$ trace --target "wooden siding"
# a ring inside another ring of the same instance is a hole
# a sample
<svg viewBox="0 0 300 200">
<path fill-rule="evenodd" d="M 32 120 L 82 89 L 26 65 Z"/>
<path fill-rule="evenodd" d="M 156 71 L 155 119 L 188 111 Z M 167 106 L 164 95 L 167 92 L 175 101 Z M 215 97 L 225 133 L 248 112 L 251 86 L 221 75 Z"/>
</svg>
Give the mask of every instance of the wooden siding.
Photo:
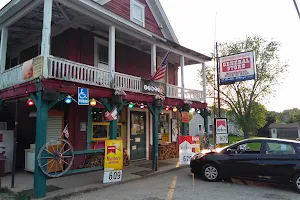
<svg viewBox="0 0 300 200">
<path fill-rule="evenodd" d="M 113 12 L 119 15 L 128 20 L 130 20 L 130 0 L 113 0 L 108 3 L 104 5 L 104 7 Z M 145 5 L 145 28 L 150 31 L 158 35 L 163 37 L 163 36 L 162 32 L 157 23 L 146 1 L 147 0 L 137 0 L 141 3 Z"/>
</svg>

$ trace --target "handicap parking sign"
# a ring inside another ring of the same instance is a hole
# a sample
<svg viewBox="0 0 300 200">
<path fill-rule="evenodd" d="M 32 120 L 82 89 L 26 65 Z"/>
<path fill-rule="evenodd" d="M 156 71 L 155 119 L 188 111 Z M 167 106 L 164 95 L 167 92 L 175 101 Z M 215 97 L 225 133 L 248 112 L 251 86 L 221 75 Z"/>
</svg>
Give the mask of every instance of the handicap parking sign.
<svg viewBox="0 0 300 200">
<path fill-rule="evenodd" d="M 78 105 L 89 105 L 89 93 L 88 88 L 84 88 L 78 87 Z"/>
</svg>

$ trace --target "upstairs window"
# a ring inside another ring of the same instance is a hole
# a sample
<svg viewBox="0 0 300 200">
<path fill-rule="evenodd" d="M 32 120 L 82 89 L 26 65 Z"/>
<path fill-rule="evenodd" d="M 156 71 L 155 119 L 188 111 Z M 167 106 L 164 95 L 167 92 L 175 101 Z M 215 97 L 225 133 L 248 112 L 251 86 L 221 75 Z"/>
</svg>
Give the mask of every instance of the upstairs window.
<svg viewBox="0 0 300 200">
<path fill-rule="evenodd" d="M 109 70 L 108 63 L 108 41 L 106 41 L 102 39 L 98 38 L 94 38 L 94 52 L 95 50 L 94 59 L 95 67 L 101 68 L 101 69 L 105 70 Z"/>
<path fill-rule="evenodd" d="M 131 0 L 130 3 L 130 17 L 131 21 L 143 27 L 145 27 L 145 5 L 141 3 L 137 0 Z"/>
</svg>

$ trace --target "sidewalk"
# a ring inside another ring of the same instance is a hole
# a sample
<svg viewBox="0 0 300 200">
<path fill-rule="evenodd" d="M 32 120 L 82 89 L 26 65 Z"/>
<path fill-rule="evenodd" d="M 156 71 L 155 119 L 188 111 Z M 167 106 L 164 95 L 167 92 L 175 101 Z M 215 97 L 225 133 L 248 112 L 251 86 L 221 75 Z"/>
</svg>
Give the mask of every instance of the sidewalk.
<svg viewBox="0 0 300 200">
<path fill-rule="evenodd" d="M 64 197 L 69 197 L 69 196 L 96 190 L 103 188 L 108 187 L 112 185 L 125 183 L 130 182 L 157 175 L 181 169 L 189 166 L 179 166 L 178 158 L 167 160 L 159 160 L 158 165 L 158 172 L 152 172 L 152 160 L 144 161 L 139 161 L 133 162 L 128 166 L 123 168 L 123 176 L 121 182 L 113 183 L 103 184 L 103 170 L 97 172 L 93 172 L 85 173 L 53 179 L 47 180 L 47 191 L 46 196 L 43 200 L 49 200 L 53 199 L 57 200 Z M 16 175 L 16 188 L 11 189 L 16 192 L 25 191 L 28 195 L 32 195 L 33 181 L 33 174 L 25 172 Z M 10 180 L 11 176 L 9 175 L 2 178 L 2 187 L 10 187 Z"/>
</svg>

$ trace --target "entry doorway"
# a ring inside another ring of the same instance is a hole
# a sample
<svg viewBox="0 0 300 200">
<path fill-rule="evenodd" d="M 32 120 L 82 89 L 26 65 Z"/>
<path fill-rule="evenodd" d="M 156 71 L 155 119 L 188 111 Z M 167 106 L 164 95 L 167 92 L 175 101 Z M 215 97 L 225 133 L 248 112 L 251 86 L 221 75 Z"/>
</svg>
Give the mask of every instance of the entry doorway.
<svg viewBox="0 0 300 200">
<path fill-rule="evenodd" d="M 132 111 L 130 111 L 130 159 L 133 160 L 141 160 L 146 159 L 146 112 Z"/>
</svg>

